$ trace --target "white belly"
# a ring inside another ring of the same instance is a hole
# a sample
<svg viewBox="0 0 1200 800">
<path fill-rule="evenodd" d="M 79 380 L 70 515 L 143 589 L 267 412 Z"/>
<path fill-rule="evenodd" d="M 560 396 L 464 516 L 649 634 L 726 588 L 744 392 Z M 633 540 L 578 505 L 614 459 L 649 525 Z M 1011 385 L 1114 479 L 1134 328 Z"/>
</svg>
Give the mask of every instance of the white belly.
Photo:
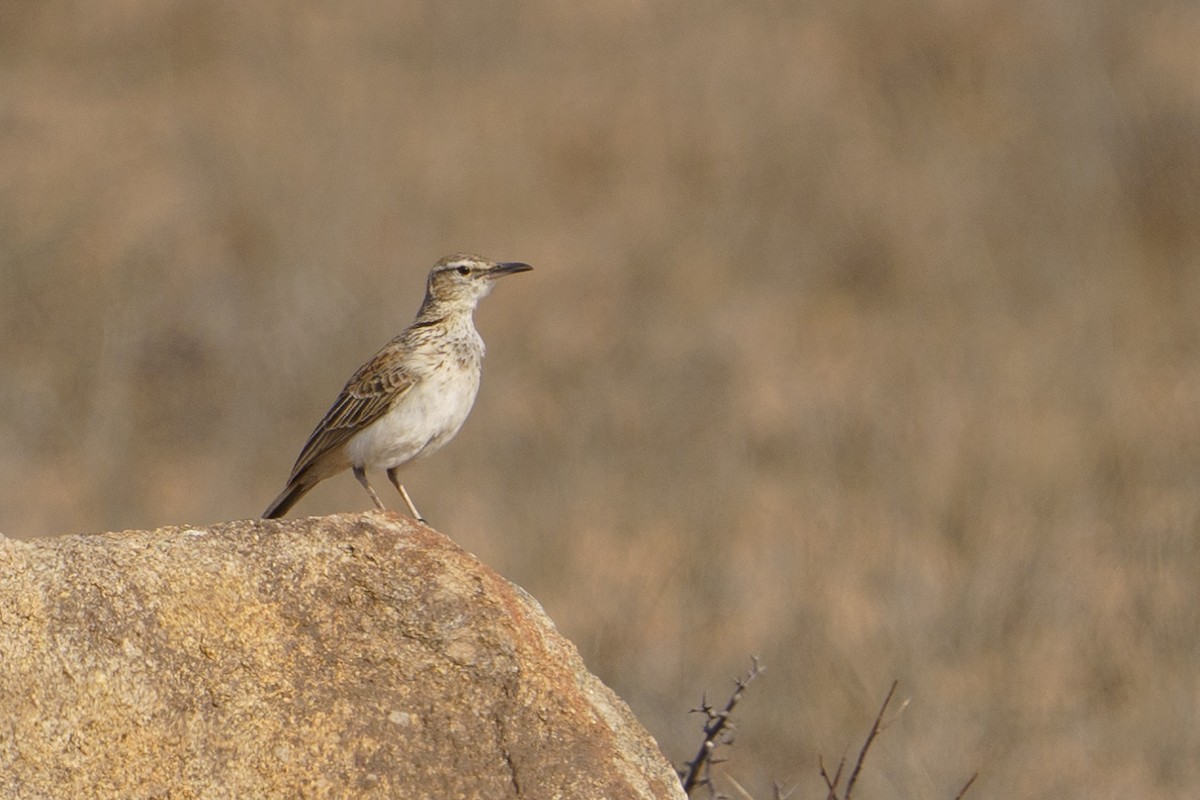
<svg viewBox="0 0 1200 800">
<path fill-rule="evenodd" d="M 347 445 L 347 453 L 352 464 L 375 469 L 389 469 L 435 452 L 458 432 L 470 412 L 479 388 L 479 371 L 474 369 L 466 374 L 459 373 L 456 380 L 439 379 L 430 374 L 414 386 L 381 418 L 352 438 Z"/>
</svg>

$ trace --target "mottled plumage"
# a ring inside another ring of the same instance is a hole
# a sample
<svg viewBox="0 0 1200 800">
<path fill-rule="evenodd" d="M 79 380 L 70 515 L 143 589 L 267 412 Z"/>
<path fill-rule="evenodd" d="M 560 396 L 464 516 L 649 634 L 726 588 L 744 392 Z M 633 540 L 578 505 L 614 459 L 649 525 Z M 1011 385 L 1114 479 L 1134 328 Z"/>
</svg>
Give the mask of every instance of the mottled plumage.
<svg viewBox="0 0 1200 800">
<path fill-rule="evenodd" d="M 296 461 L 285 489 L 264 512 L 265 519 L 282 516 L 306 493 L 323 479 L 350 468 L 380 510 L 384 507 L 366 477 L 366 468 L 384 469 L 415 517 L 420 517 L 395 473 L 403 464 L 436 451 L 456 434 L 471 410 L 479 385 L 484 345 L 473 324 L 473 313 L 480 299 L 488 294 L 495 278 L 532 268 L 524 263 L 498 263 L 475 255 L 457 254 L 441 259 L 429 274 L 425 299 L 414 322 L 355 373 L 309 438 Z"/>
</svg>

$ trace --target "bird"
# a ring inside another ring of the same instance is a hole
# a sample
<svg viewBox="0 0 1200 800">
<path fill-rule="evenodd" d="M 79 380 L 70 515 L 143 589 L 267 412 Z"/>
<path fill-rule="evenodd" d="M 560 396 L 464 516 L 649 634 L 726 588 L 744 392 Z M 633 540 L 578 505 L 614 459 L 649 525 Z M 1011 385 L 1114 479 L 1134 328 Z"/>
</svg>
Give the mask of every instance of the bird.
<svg viewBox="0 0 1200 800">
<path fill-rule="evenodd" d="M 524 262 L 497 262 L 478 255 L 459 253 L 441 258 L 428 274 L 425 296 L 415 320 L 354 373 L 308 439 L 295 462 L 285 487 L 262 514 L 265 519 L 282 517 L 319 482 L 350 468 L 378 510 L 386 509 L 368 479 L 366 469 L 383 469 L 415 519 L 425 522 L 398 478 L 398 470 L 410 461 L 433 454 L 457 434 L 471 410 L 479 388 L 485 346 L 474 325 L 473 312 L 499 278 L 533 269 Z"/>
</svg>

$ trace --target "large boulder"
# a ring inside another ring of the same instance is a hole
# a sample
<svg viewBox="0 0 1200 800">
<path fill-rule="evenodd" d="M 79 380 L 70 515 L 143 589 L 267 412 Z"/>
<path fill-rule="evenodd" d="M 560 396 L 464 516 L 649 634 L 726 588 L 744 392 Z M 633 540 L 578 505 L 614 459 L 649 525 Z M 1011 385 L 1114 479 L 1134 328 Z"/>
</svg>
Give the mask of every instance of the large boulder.
<svg viewBox="0 0 1200 800">
<path fill-rule="evenodd" d="M 19 542 L 0 537 L 0 796 L 33 798 L 348 797 L 458 798 L 683 798 L 677 775 L 624 703 L 585 669 L 575 648 L 559 635 L 536 601 L 437 532 L 391 513 L 371 513 L 306 519 L 233 522 L 198 528 L 178 527 Z"/>
</svg>

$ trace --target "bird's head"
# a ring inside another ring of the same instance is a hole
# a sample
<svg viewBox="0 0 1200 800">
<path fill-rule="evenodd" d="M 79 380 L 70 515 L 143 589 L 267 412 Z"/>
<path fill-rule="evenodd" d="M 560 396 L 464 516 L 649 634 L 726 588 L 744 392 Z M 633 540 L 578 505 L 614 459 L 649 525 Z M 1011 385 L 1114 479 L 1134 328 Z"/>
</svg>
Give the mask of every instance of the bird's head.
<svg viewBox="0 0 1200 800">
<path fill-rule="evenodd" d="M 507 275 L 533 269 L 528 264 L 517 262 L 496 262 L 480 256 L 467 254 L 454 254 L 441 259 L 434 267 L 428 276 L 426 304 L 432 301 L 441 306 L 468 310 L 473 309 L 479 300 L 490 292 L 495 279 Z"/>
</svg>

